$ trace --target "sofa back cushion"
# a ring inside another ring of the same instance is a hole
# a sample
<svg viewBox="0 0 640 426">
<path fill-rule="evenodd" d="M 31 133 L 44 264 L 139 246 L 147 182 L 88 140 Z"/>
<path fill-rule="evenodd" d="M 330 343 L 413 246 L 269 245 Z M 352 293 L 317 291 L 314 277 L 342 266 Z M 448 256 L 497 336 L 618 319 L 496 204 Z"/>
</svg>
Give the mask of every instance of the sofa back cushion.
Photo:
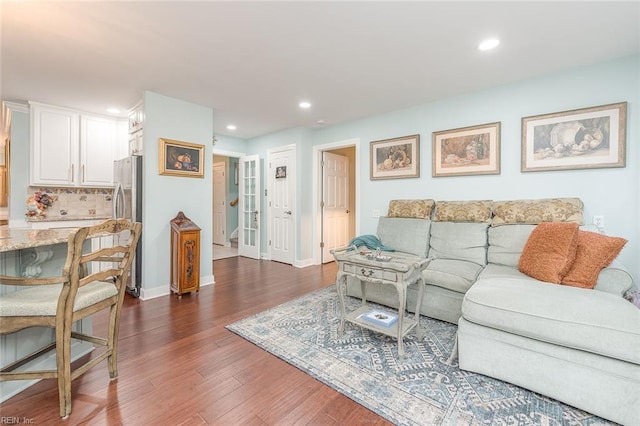
<svg viewBox="0 0 640 426">
<path fill-rule="evenodd" d="M 420 200 L 391 200 L 389 204 L 387 217 L 413 218 L 430 219 L 435 203 L 434 199 L 424 199 Z"/>
<path fill-rule="evenodd" d="M 514 225 L 491 227 L 488 230 L 488 239 L 489 245 L 487 255 L 489 263 L 517 268 L 522 251 L 531 233 L 537 225 L 521 224 L 512 224 Z"/>
<path fill-rule="evenodd" d="M 492 201 L 488 200 L 480 200 L 478 201 L 438 201 L 436 204 L 436 210 L 434 216 L 434 221 L 451 222 L 473 222 L 480 223 L 491 222 L 492 214 Z"/>
<path fill-rule="evenodd" d="M 553 199 L 539 199 L 504 201 L 495 201 L 492 206 L 493 214 L 492 226 L 496 226 L 506 224 L 537 224 L 545 222 L 571 222 L 583 225 L 583 202 L 578 198 L 555 198 Z"/>
<path fill-rule="evenodd" d="M 488 223 L 465 223 L 443 222 L 433 222 L 431 226 L 431 232 L 429 256 L 434 256 L 437 258 L 467 260 L 483 266 L 487 264 L 487 233 Z"/>
<path fill-rule="evenodd" d="M 398 251 L 426 257 L 429 249 L 431 220 L 426 219 L 380 217 L 378 222 L 377 235 L 380 240 L 384 245 L 392 248 Z"/>
</svg>

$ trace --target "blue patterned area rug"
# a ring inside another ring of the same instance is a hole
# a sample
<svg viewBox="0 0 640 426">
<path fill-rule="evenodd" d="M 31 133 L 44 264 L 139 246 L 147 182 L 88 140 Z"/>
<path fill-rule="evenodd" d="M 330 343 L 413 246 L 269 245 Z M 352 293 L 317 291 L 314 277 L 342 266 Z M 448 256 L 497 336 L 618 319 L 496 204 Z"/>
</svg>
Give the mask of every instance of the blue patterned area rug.
<svg viewBox="0 0 640 426">
<path fill-rule="evenodd" d="M 446 363 L 453 347 L 456 325 L 421 316 L 422 325 L 427 327 L 426 338 L 420 343 L 412 332 L 405 339 L 405 350 L 407 357 L 402 361 L 398 361 L 396 340 L 346 322 L 344 335 L 338 336 L 339 304 L 335 286 L 331 286 L 226 326 L 228 329 L 307 373 L 393 423 L 400 425 L 606 425 L 612 424 L 598 417 L 511 384 L 477 374 L 460 370 L 455 359 L 452 366 Z M 360 299 L 346 297 L 347 309 L 351 310 L 360 307 Z"/>
</svg>

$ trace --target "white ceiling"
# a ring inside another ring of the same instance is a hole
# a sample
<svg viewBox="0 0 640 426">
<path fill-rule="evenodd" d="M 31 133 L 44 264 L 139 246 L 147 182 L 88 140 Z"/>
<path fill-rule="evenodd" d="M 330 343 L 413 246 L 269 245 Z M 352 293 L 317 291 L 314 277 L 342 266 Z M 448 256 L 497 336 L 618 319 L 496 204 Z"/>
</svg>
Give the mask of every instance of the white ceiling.
<svg viewBox="0 0 640 426">
<path fill-rule="evenodd" d="M 443 98 L 640 52 L 640 2 L 325 2 L 97 2 L 20 1 L 0 3 L 2 16 L 1 43 L 1 99 L 17 101 L 32 100 L 100 113 L 108 107 L 132 108 L 146 90 L 214 108 L 214 133 L 249 138 L 292 127 L 318 127 L 317 120 L 324 120 L 328 126 L 378 113 L 400 109 Z M 489 35 L 503 40 L 498 48 L 489 52 L 478 52 L 476 45 Z M 307 111 L 296 106 L 303 98 L 314 105 Z M 238 126 L 234 133 L 225 128 L 230 122 Z"/>
</svg>

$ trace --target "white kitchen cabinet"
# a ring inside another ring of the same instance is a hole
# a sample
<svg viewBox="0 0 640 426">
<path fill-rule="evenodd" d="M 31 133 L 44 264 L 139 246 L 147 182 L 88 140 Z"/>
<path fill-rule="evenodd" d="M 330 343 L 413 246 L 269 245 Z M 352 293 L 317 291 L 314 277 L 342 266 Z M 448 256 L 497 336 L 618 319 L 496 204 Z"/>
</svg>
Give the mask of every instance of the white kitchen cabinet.
<svg viewBox="0 0 640 426">
<path fill-rule="evenodd" d="M 130 155 L 129 152 L 129 145 L 128 122 L 126 119 L 118 120 L 118 133 L 116 145 L 116 153 L 113 159 L 118 160 L 124 158 Z"/>
<path fill-rule="evenodd" d="M 78 184 L 76 179 L 78 158 L 79 136 L 79 113 L 71 110 L 31 103 L 31 150 L 30 181 L 32 185 L 59 185 L 66 186 Z"/>
<path fill-rule="evenodd" d="M 144 107 L 143 102 L 140 102 L 130 110 L 128 115 L 129 119 L 129 134 L 133 133 L 142 129 L 145 119 Z"/>
<path fill-rule="evenodd" d="M 117 146 L 117 135 L 118 126 L 115 120 L 93 116 L 81 115 L 80 138 L 80 172 L 79 181 L 81 186 L 112 186 L 113 182 L 113 163 Z"/>
<path fill-rule="evenodd" d="M 128 119 L 129 127 L 129 155 L 143 155 L 143 130 L 145 118 L 144 107 L 143 101 L 139 103 L 129 111 L 129 121 Z"/>
<path fill-rule="evenodd" d="M 110 187 L 113 183 L 113 161 L 125 156 L 122 147 L 127 145 L 125 134 L 122 130 L 122 124 L 112 118 L 82 113 L 77 111 L 31 102 L 31 119 L 32 123 L 30 185 L 62 186 Z"/>
<path fill-rule="evenodd" d="M 129 135 L 129 151 L 130 155 L 143 155 L 143 130 L 139 130 Z"/>
</svg>

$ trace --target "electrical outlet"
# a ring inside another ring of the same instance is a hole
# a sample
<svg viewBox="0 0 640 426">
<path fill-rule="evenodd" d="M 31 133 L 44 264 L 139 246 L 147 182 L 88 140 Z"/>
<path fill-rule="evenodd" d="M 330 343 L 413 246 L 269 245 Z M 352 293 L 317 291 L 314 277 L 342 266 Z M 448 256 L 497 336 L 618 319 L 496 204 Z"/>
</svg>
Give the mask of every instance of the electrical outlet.
<svg viewBox="0 0 640 426">
<path fill-rule="evenodd" d="M 375 218 L 379 218 L 380 214 L 379 210 L 375 209 L 373 210 L 372 211 L 372 217 Z"/>
<path fill-rule="evenodd" d="M 594 215 L 593 218 L 593 224 L 599 228 L 599 229 L 603 229 L 604 227 L 604 217 L 600 215 Z"/>
</svg>

